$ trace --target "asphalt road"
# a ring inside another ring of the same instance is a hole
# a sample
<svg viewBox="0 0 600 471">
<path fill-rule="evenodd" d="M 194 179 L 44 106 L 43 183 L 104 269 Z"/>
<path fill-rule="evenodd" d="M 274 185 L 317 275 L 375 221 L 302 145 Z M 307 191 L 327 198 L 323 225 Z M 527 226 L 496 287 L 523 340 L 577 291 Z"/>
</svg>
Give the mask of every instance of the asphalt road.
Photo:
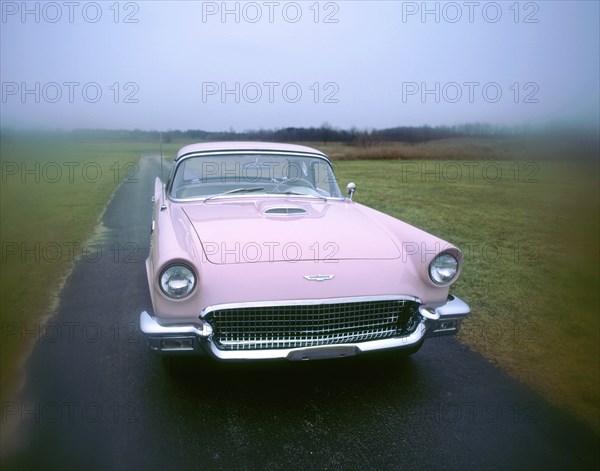
<svg viewBox="0 0 600 471">
<path fill-rule="evenodd" d="M 87 246 L 86 256 L 77 263 L 63 291 L 58 311 L 45 328 L 29 326 L 23 335 L 37 335 L 39 339 L 27 363 L 27 383 L 15 401 L 2 404 L 2 420 L 12 436 L 4 438 L 2 469 L 163 469 L 262 468 L 423 469 L 598 469 L 598 435 L 491 365 L 483 358 L 451 338 L 429 340 L 417 355 L 405 360 L 392 353 L 338 360 L 292 363 L 229 364 L 192 360 L 170 371 L 147 348 L 136 324 L 141 310 L 151 307 L 143 264 L 148 252 L 153 182 L 159 170 L 155 160 L 143 158 L 136 182 L 122 183 L 102 218 L 107 230 L 97 246 Z"/>
</svg>

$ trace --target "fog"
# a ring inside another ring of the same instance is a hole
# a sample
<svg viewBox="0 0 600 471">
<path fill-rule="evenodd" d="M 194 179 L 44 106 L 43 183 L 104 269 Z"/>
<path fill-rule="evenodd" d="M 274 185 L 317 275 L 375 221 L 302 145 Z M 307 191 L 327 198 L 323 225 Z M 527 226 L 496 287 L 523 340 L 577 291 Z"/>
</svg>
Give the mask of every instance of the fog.
<svg viewBox="0 0 600 471">
<path fill-rule="evenodd" d="M 561 124 L 597 128 L 599 124 L 599 2 L 376 2 L 368 1 L 304 2 L 2 2 L 1 26 L 1 126 L 30 128 L 173 129 L 240 130 L 319 126 L 325 122 L 337 128 L 382 128 L 398 126 L 441 125 L 482 122 L 495 125 L 540 126 Z"/>
</svg>

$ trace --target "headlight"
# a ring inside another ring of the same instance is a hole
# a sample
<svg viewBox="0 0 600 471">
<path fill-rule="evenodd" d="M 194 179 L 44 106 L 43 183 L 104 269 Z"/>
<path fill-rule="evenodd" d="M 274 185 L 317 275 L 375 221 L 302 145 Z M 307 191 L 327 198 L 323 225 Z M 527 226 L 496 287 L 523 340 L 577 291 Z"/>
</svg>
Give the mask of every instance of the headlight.
<svg viewBox="0 0 600 471">
<path fill-rule="evenodd" d="M 429 274 L 432 281 L 437 284 L 442 285 L 450 283 L 456 276 L 458 272 L 458 261 L 455 256 L 448 253 L 442 253 L 434 258 L 430 264 L 429 269 Z"/>
<path fill-rule="evenodd" d="M 196 283 L 196 277 L 193 271 L 188 266 L 179 264 L 173 264 L 164 269 L 160 277 L 160 285 L 163 292 L 168 296 L 172 298 L 179 299 L 184 297 L 190 294 L 194 288 Z"/>
</svg>

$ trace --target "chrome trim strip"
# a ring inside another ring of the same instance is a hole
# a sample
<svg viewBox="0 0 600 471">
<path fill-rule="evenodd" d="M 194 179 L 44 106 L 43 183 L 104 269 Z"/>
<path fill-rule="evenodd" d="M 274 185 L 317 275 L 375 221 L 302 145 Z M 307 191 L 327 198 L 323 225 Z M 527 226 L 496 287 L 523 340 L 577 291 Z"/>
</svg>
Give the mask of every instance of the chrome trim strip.
<svg viewBox="0 0 600 471">
<path fill-rule="evenodd" d="M 209 156 L 214 155 L 235 155 L 242 154 L 247 155 L 258 154 L 281 155 L 286 155 L 298 157 L 299 156 L 303 156 L 315 158 L 320 158 L 330 163 L 331 163 L 331 159 L 325 154 L 318 152 L 313 153 L 305 151 L 278 150 L 274 149 L 263 149 L 258 148 L 254 149 L 227 149 L 217 150 L 195 151 L 190 152 L 175 158 L 174 162 L 179 162 L 188 158 Z"/>
<path fill-rule="evenodd" d="M 330 304 L 350 303 L 374 301 L 412 301 L 421 303 L 420 299 L 414 296 L 400 295 L 378 295 L 376 296 L 344 297 L 340 298 L 308 299 L 249 302 L 235 303 L 230 303 L 208 306 L 200 313 L 200 318 L 203 318 L 211 312 L 217 310 L 259 307 L 307 305 Z"/>
<path fill-rule="evenodd" d="M 279 194 L 257 193 L 251 193 L 249 194 L 216 195 L 209 195 L 197 198 L 175 198 L 168 196 L 169 200 L 173 202 L 200 202 L 210 199 L 208 198 L 231 199 L 235 199 L 244 198 L 248 199 L 260 197 L 261 198 L 287 198 L 285 199 L 294 198 L 308 199 L 306 198 L 325 200 L 324 202 L 331 200 L 338 201 L 346 201 L 345 197 L 330 197 L 319 195 L 293 195 Z"/>
</svg>

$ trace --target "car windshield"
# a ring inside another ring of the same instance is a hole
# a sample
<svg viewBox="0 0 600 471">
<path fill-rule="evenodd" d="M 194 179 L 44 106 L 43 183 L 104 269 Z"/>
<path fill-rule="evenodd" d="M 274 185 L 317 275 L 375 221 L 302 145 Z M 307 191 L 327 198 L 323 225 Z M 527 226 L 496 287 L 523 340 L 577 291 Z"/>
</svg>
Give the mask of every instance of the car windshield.
<svg viewBox="0 0 600 471">
<path fill-rule="evenodd" d="M 191 199 L 224 196 L 236 196 L 248 194 L 283 195 L 295 195 L 342 198 L 330 164 L 326 159 L 282 154 L 228 154 L 226 155 L 211 155 L 187 157 L 177 164 L 170 188 L 170 196 L 175 199 Z"/>
</svg>

